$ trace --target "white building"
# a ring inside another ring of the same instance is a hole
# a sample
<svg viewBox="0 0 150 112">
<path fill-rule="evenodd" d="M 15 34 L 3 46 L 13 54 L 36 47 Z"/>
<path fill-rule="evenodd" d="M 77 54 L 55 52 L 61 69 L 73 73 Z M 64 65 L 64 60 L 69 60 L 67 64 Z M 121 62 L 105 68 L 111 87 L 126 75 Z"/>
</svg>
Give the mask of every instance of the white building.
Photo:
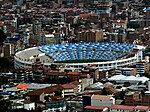
<svg viewBox="0 0 150 112">
<path fill-rule="evenodd" d="M 21 108 L 28 110 L 35 110 L 35 103 L 31 102 L 23 102 L 19 101 L 14 103 L 13 102 L 12 109 L 23 109 Z"/>
<path fill-rule="evenodd" d="M 91 106 L 110 106 L 114 104 L 115 104 L 115 98 L 111 97 L 112 96 L 98 95 L 92 95 L 91 100 Z"/>
<path fill-rule="evenodd" d="M 26 103 L 25 101 L 24 105 L 24 109 L 31 110 L 35 110 L 35 103 Z"/>
<path fill-rule="evenodd" d="M 107 80 L 112 81 L 116 81 L 118 83 L 122 83 L 126 82 L 135 83 L 141 82 L 144 83 L 150 79 L 148 78 L 143 76 L 143 77 L 129 76 L 119 75 L 115 75 L 111 77 Z"/>
</svg>

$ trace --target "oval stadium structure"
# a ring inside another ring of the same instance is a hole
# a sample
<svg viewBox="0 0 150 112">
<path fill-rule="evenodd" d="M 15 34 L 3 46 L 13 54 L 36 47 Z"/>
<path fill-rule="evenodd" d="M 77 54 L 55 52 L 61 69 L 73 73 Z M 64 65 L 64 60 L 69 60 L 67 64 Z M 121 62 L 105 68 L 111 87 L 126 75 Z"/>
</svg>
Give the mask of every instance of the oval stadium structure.
<svg viewBox="0 0 150 112">
<path fill-rule="evenodd" d="M 143 58 L 142 54 L 142 50 L 145 48 L 142 46 L 138 46 L 133 44 L 121 43 L 101 42 L 93 43 L 95 42 L 89 42 L 87 43 L 81 42 L 79 43 L 57 44 L 50 44 L 42 46 L 39 46 L 31 48 L 26 49 L 22 51 L 17 52 L 15 55 L 15 68 L 31 68 L 32 66 L 35 62 L 37 58 L 42 62 L 42 64 L 49 67 L 52 63 L 57 62 L 69 60 L 105 60 L 102 62 L 98 62 L 80 63 L 65 63 L 64 65 L 71 67 L 77 67 L 78 69 L 82 66 L 84 65 L 95 64 L 98 66 L 100 71 L 113 69 L 118 67 L 123 66 L 134 64 L 138 61 Z M 136 49 L 136 52 L 133 52 L 134 49 Z"/>
</svg>

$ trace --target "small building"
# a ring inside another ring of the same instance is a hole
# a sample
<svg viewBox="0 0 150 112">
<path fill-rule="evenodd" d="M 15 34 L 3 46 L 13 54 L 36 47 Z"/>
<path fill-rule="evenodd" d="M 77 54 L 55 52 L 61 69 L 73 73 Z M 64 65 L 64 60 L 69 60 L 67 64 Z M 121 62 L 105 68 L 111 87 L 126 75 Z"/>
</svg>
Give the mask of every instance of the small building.
<svg viewBox="0 0 150 112">
<path fill-rule="evenodd" d="M 98 95 L 92 95 L 91 98 L 91 106 L 110 106 L 114 104 L 115 104 L 115 98 L 111 97 L 112 96 Z"/>
<path fill-rule="evenodd" d="M 71 83 L 68 83 L 61 86 L 64 88 L 64 97 L 73 96 L 77 94 L 78 90 L 78 86 L 75 85 Z"/>
<path fill-rule="evenodd" d="M 25 94 L 24 96 L 26 100 L 30 101 L 37 102 L 41 101 L 44 102 L 44 92 L 41 90 L 34 90 L 32 91 L 31 91 Z"/>
<path fill-rule="evenodd" d="M 27 92 L 29 93 L 24 94 L 24 98 L 29 101 L 38 102 L 40 101 L 43 102 L 45 101 L 45 97 L 46 95 L 50 97 L 53 96 L 57 96 L 64 97 L 64 91 L 63 93 L 64 88 L 60 85 L 54 85 L 52 86 L 51 86 L 44 88 L 31 91 Z"/>
<path fill-rule="evenodd" d="M 150 106 L 150 91 L 146 91 L 143 95 L 142 93 L 142 99 L 141 104 L 145 106 Z"/>
<path fill-rule="evenodd" d="M 149 106 L 137 106 L 133 109 L 137 112 L 150 112 L 150 110 Z"/>
<path fill-rule="evenodd" d="M 35 110 L 35 103 L 33 102 L 25 101 L 24 104 L 24 109 L 29 110 Z"/>
<path fill-rule="evenodd" d="M 92 84 L 93 84 L 93 78 L 85 78 L 81 80 L 81 91 L 84 91 L 85 88 Z"/>
<path fill-rule="evenodd" d="M 33 102 L 28 101 L 20 102 L 21 101 L 12 103 L 12 109 L 22 109 L 31 110 L 35 110 L 35 103 Z"/>
<path fill-rule="evenodd" d="M 67 73 L 66 72 L 62 72 L 55 70 L 49 70 L 46 74 L 46 79 L 52 83 L 57 84 L 58 83 L 62 83 L 63 84 L 68 82 L 67 75 Z"/>
<path fill-rule="evenodd" d="M 23 104 L 21 103 L 13 103 L 11 108 L 14 109 L 23 109 Z"/>
<path fill-rule="evenodd" d="M 80 111 L 84 110 L 83 109 L 83 105 L 82 96 L 77 96 L 67 99 L 67 109 L 70 110 L 76 109 Z"/>
<path fill-rule="evenodd" d="M 15 51 L 14 46 L 13 44 L 5 44 L 3 47 L 3 54 L 5 57 L 9 57 L 13 55 L 14 55 L 15 52 L 14 49 Z"/>
<path fill-rule="evenodd" d="M 79 72 L 68 72 L 67 74 L 68 78 L 72 81 L 78 81 L 80 78 L 81 73 Z"/>
<path fill-rule="evenodd" d="M 149 112 L 150 111 L 149 108 L 150 110 L 149 106 L 138 106 L 140 105 L 134 106 L 120 105 L 111 105 L 113 106 L 109 107 L 109 111 L 114 112 Z"/>
<path fill-rule="evenodd" d="M 138 101 L 140 105 L 141 102 L 140 97 L 140 96 L 139 92 L 130 92 L 132 91 L 128 92 L 125 94 L 125 105 L 133 106 L 137 104 Z"/>
<path fill-rule="evenodd" d="M 150 64 L 145 62 L 141 62 L 143 61 L 136 63 L 136 67 L 137 73 L 141 76 L 145 75 L 144 74 L 144 73 L 148 73 L 150 69 Z"/>
<path fill-rule="evenodd" d="M 63 99 L 59 97 L 51 97 L 51 100 L 50 101 L 46 103 L 46 105 L 49 111 L 65 111 L 66 109 L 66 101 Z"/>
</svg>

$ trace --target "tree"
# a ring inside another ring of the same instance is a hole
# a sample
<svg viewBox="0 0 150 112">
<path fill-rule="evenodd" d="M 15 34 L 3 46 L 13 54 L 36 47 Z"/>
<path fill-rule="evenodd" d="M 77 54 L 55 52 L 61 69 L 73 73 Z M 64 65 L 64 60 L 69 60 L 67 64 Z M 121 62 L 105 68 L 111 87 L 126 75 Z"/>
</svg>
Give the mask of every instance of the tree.
<svg viewBox="0 0 150 112">
<path fill-rule="evenodd" d="M 11 107 L 11 102 L 9 100 L 5 100 L 3 99 L 1 100 L 0 101 L 0 112 L 9 112 L 9 111 Z"/>
<path fill-rule="evenodd" d="M 120 93 L 120 99 L 124 100 L 125 93 L 126 92 L 122 90 Z"/>
<path fill-rule="evenodd" d="M 102 89 L 102 95 L 107 95 L 108 93 L 105 87 Z"/>
<path fill-rule="evenodd" d="M 18 111 L 23 112 L 31 112 L 33 111 L 29 111 L 25 109 L 11 109 L 13 110 L 9 110 L 9 112 L 20 112 Z"/>
<path fill-rule="evenodd" d="M 0 68 L 9 68 L 10 66 L 10 62 L 8 58 L 4 57 L 0 58 Z"/>
<path fill-rule="evenodd" d="M 37 107 L 37 112 L 42 112 L 42 110 L 40 106 Z"/>
<path fill-rule="evenodd" d="M 3 45 L 3 43 L 7 37 L 3 31 L 4 30 L 0 30 L 0 45 Z"/>
<path fill-rule="evenodd" d="M 62 1 L 62 4 L 66 5 L 67 4 L 66 1 Z"/>
<path fill-rule="evenodd" d="M 2 84 L 6 84 L 8 81 L 8 79 L 7 78 L 2 76 L 1 78 L 0 76 L 0 87 Z"/>
</svg>

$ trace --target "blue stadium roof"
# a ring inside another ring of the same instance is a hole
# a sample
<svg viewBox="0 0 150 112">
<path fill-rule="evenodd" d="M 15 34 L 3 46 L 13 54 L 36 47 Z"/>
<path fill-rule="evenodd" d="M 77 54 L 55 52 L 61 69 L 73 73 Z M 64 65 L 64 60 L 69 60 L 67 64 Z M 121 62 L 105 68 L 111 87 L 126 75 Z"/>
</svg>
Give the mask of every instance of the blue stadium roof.
<svg viewBox="0 0 150 112">
<path fill-rule="evenodd" d="M 131 52 L 134 46 L 133 44 L 121 43 L 102 42 L 97 42 L 99 43 L 90 42 L 88 43 L 80 42 L 82 43 L 77 43 L 59 44 L 51 44 L 42 46 L 38 46 L 38 48 L 41 52 L 45 52 L 44 53 L 55 61 L 73 60 L 93 59 L 111 60 L 114 60 L 122 57 L 126 55 L 130 52 Z"/>
</svg>

